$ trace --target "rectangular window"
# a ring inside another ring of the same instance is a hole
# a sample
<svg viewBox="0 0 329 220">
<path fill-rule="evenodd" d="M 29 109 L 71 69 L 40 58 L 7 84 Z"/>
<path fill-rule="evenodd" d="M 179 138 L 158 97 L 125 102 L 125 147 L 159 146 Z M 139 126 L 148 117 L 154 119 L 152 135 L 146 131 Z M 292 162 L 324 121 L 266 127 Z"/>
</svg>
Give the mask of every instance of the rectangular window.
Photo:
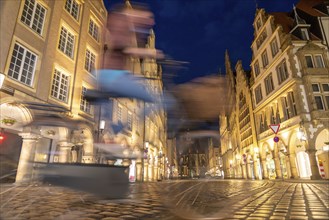
<svg viewBox="0 0 329 220">
<path fill-rule="evenodd" d="M 320 89 L 319 84 L 312 84 L 312 88 L 313 92 L 320 92 Z"/>
<path fill-rule="evenodd" d="M 78 20 L 79 18 L 80 5 L 78 4 L 76 0 L 66 0 L 65 8 L 68 13 L 74 18 L 76 19 L 74 20 Z"/>
<path fill-rule="evenodd" d="M 326 103 L 326 107 L 328 111 L 329 109 L 329 96 L 324 96 Z"/>
<path fill-rule="evenodd" d="M 325 67 L 324 64 L 323 60 L 322 55 L 314 55 L 315 65 L 316 68 L 324 68 Z"/>
<path fill-rule="evenodd" d="M 322 101 L 322 96 L 314 96 L 315 101 L 317 109 L 318 110 L 324 110 L 323 99 Z"/>
<path fill-rule="evenodd" d="M 260 132 L 261 133 L 265 131 L 265 126 L 263 118 L 263 116 L 261 113 L 260 118 L 260 130 L 259 128 Z"/>
<path fill-rule="evenodd" d="M 309 40 L 309 36 L 308 31 L 306 28 L 302 28 L 301 31 L 301 36 L 302 40 Z"/>
<path fill-rule="evenodd" d="M 99 28 L 97 24 L 91 19 L 90 18 L 89 27 L 89 33 L 97 42 L 99 39 Z"/>
<path fill-rule="evenodd" d="M 277 102 L 276 109 L 276 123 L 281 123 L 281 119 L 279 109 L 278 103 Z"/>
<path fill-rule="evenodd" d="M 277 75 L 279 84 L 280 84 L 285 81 L 288 77 L 288 73 L 286 63 L 286 61 L 283 61 L 277 68 Z"/>
<path fill-rule="evenodd" d="M 32 86 L 32 84 L 35 72 L 35 68 L 37 59 L 37 56 L 33 53 L 22 46 L 16 43 L 14 46 L 13 52 L 8 72 L 9 77 L 29 86 Z"/>
<path fill-rule="evenodd" d="M 128 130 L 132 131 L 132 113 L 130 112 L 128 112 L 127 121 L 127 126 Z"/>
<path fill-rule="evenodd" d="M 21 21 L 24 23 L 39 34 L 41 35 L 43 30 L 44 22 L 46 14 L 46 10 L 42 5 L 37 2 L 33 0 L 25 0 L 24 6 L 21 18 Z"/>
<path fill-rule="evenodd" d="M 69 87 L 70 77 L 62 72 L 56 69 L 55 70 L 52 84 L 51 95 L 52 97 L 64 102 L 66 102 L 68 101 L 68 97 Z"/>
<path fill-rule="evenodd" d="M 254 70 L 256 77 L 260 74 L 259 62 L 257 60 L 254 65 Z"/>
<path fill-rule="evenodd" d="M 297 115 L 297 110 L 296 103 L 293 92 L 289 92 L 288 94 L 289 102 L 291 109 L 290 113 L 292 117 L 293 116 Z"/>
<path fill-rule="evenodd" d="M 117 117 L 118 121 L 121 121 L 122 123 L 122 106 L 118 104 L 117 108 L 118 106 L 117 113 Z"/>
<path fill-rule="evenodd" d="M 306 63 L 308 68 L 314 68 L 313 60 L 311 55 L 305 55 L 305 57 Z"/>
<path fill-rule="evenodd" d="M 271 50 L 273 59 L 274 58 L 276 54 L 277 54 L 279 50 L 278 46 L 277 41 L 275 38 L 273 41 L 272 39 L 271 46 Z"/>
<path fill-rule="evenodd" d="M 274 108 L 272 105 L 271 110 L 271 124 L 276 124 L 276 116 L 274 112 Z"/>
<path fill-rule="evenodd" d="M 262 59 L 263 67 L 266 67 L 267 66 L 269 62 L 268 61 L 267 51 L 265 50 L 262 55 Z"/>
<path fill-rule="evenodd" d="M 89 114 L 91 114 L 91 106 L 89 102 L 84 98 L 84 96 L 87 90 L 87 88 L 83 87 L 82 86 L 81 99 L 80 106 L 80 110 L 81 110 Z"/>
<path fill-rule="evenodd" d="M 263 98 L 262 95 L 261 85 L 259 85 L 255 88 L 255 92 L 256 104 L 258 104 L 262 99 Z"/>
<path fill-rule="evenodd" d="M 85 63 L 85 68 L 89 73 L 93 73 L 93 72 L 95 69 L 96 59 L 96 55 L 89 50 L 87 48 L 86 52 Z"/>
<path fill-rule="evenodd" d="M 66 28 L 62 26 L 60 36 L 58 48 L 60 50 L 71 58 L 73 58 L 74 54 L 74 48 L 75 38 L 74 34 L 70 33 Z"/>
<path fill-rule="evenodd" d="M 322 84 L 322 88 L 323 92 L 329 92 L 329 85 L 327 82 L 326 84 Z"/>
<path fill-rule="evenodd" d="M 267 95 L 274 90 L 272 75 L 273 74 L 269 74 L 265 79 L 265 83 L 266 95 Z"/>
<path fill-rule="evenodd" d="M 287 98 L 288 97 L 283 97 L 284 112 L 284 113 L 286 117 L 286 119 L 288 119 L 292 116 L 290 116 L 289 105 Z"/>
</svg>

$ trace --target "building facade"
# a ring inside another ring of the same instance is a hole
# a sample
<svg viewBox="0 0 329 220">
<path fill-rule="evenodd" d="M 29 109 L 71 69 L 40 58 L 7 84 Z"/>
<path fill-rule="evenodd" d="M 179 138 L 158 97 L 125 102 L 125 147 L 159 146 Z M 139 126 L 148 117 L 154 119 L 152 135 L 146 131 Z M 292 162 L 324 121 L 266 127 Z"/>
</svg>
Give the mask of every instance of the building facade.
<svg viewBox="0 0 329 220">
<path fill-rule="evenodd" d="M 104 67 L 104 54 L 110 41 L 109 32 L 106 28 L 107 20 L 107 11 L 102 0 L 62 0 L 58 1 L 38 0 L 26 0 L 22 1 L 1 1 L 1 48 L 0 71 L 5 77 L 0 92 L 0 121 L 1 135 L 5 136 L 1 143 L 2 166 L 1 174 L 17 168 L 16 183 L 31 181 L 33 177 L 33 164 L 28 161 L 71 163 L 108 163 L 99 151 L 94 148 L 94 142 L 114 140 L 137 151 L 143 151 L 147 138 L 148 129 L 154 129 L 144 125 L 147 117 L 145 103 L 131 99 L 112 99 L 104 106 L 93 106 L 83 97 L 87 89 L 98 89 L 97 76 L 97 70 Z M 152 74 L 160 74 L 156 80 L 158 96 L 161 96 L 162 87 L 161 74 L 161 69 L 154 60 L 143 62 L 135 57 L 126 61 L 132 73 L 145 77 L 147 71 L 151 72 L 150 68 L 157 68 Z M 155 143 L 157 152 L 165 152 L 166 127 L 166 116 L 163 110 L 157 110 L 155 123 L 159 131 Z M 47 125 L 38 126 L 30 125 L 37 117 L 51 114 L 65 119 L 80 121 L 76 126 L 52 126 L 51 122 Z M 128 125 L 126 130 L 114 136 L 110 129 L 110 124 L 121 121 Z M 135 171 L 133 179 L 143 181 L 142 172 L 148 170 L 141 167 L 144 160 L 134 161 Z M 147 45 L 154 48 L 155 37 L 152 30 Z M 149 180 L 155 180 L 159 174 L 150 175 Z M 101 121 L 105 121 L 105 127 L 100 129 Z M 132 161 L 123 161 L 123 164 L 128 164 Z M 126 1 L 127 6 L 131 7 L 130 2 Z M 152 173 L 161 173 L 158 169 Z"/>
<path fill-rule="evenodd" d="M 105 28 L 107 13 L 102 1 L 79 1 L 75 0 L 57 1 L 38 1 L 27 0 L 23 1 L 1 1 L 1 71 L 6 76 L 1 91 L 1 129 L 7 135 L 2 144 L 6 150 L 15 149 L 20 153 L 17 169 L 16 182 L 30 179 L 32 166 L 28 161 L 56 161 L 61 162 L 76 161 L 92 162 L 93 158 L 94 108 L 82 99 L 82 94 L 87 88 L 97 88 L 97 81 L 93 71 L 102 65 L 102 50 L 104 43 L 103 33 Z M 42 127 L 24 126 L 31 122 L 36 115 L 47 114 L 54 110 L 31 108 L 25 102 L 37 103 L 37 105 L 48 104 L 59 106 L 65 110 L 65 117 L 82 121 L 78 128 L 72 129 L 61 127 Z M 84 144 L 80 144 L 83 138 Z"/>
<path fill-rule="evenodd" d="M 236 71 L 236 101 L 239 105 L 230 115 L 237 118 L 240 137 L 240 156 L 229 154 L 230 147 L 222 147 L 223 158 L 230 158 L 227 165 L 234 166 L 248 166 L 247 170 L 243 168 L 244 178 L 309 178 L 313 179 L 328 178 L 328 125 L 329 119 L 328 104 L 328 47 L 322 34 L 315 34 L 315 31 L 308 22 L 299 16 L 298 9 L 309 12 L 315 10 L 323 17 L 328 17 L 328 10 L 325 14 L 316 8 L 328 8 L 323 1 L 313 1 L 311 5 L 302 0 L 290 13 L 281 12 L 275 13 L 266 13 L 264 9 L 257 9 L 254 22 L 254 39 L 251 46 L 253 54 L 251 64 L 251 73 L 248 83 L 244 85 L 237 82 L 242 78 L 238 76 L 241 71 L 241 65 L 237 64 Z M 241 113 L 243 96 L 237 90 L 242 88 L 247 90 L 250 86 L 249 104 L 250 118 L 248 128 L 251 128 L 251 141 L 248 148 L 242 144 L 244 138 L 243 125 L 243 111 Z M 271 131 L 270 125 L 274 125 L 278 130 Z M 240 163 L 234 161 L 241 156 Z M 321 166 L 325 172 L 320 173 Z M 223 137 L 227 137 L 223 129 Z M 305 5 L 311 7 L 306 10 Z M 222 141 L 222 146 L 227 144 Z M 231 72 L 227 69 L 227 74 Z M 238 174 L 236 178 L 242 176 Z M 233 116 L 234 114 L 242 117 Z"/>
</svg>

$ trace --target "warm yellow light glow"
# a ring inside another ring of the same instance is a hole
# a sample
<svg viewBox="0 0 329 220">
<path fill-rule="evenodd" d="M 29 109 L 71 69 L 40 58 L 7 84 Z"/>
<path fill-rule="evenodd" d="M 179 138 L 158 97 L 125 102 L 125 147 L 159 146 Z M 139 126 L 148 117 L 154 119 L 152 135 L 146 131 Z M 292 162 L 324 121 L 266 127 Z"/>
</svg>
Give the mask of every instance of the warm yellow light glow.
<svg viewBox="0 0 329 220">
<path fill-rule="evenodd" d="M 285 140 L 287 140 L 289 136 L 290 132 L 289 131 L 285 131 L 287 132 L 282 133 L 282 138 Z"/>
<path fill-rule="evenodd" d="M 259 153 L 259 148 L 257 147 L 255 147 L 254 150 L 255 153 Z"/>
<path fill-rule="evenodd" d="M 6 76 L 2 73 L 0 73 L 0 88 L 1 90 L 5 77 Z"/>
<path fill-rule="evenodd" d="M 231 165 L 233 162 L 232 160 L 229 161 Z"/>
<path fill-rule="evenodd" d="M 240 154 L 236 154 L 236 160 L 240 160 L 241 157 Z"/>
</svg>

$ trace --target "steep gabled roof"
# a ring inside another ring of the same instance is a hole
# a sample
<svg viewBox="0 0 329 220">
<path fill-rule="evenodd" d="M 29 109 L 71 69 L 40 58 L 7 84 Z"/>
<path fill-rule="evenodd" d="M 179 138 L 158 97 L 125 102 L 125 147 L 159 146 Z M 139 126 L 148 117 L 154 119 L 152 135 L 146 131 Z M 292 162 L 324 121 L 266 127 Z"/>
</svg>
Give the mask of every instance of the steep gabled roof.
<svg viewBox="0 0 329 220">
<path fill-rule="evenodd" d="M 310 15 L 315 17 L 328 16 L 328 15 L 324 13 L 317 9 L 315 8 L 318 6 L 322 4 L 324 4 L 324 0 L 300 0 L 296 6 L 299 10 L 301 10 Z"/>
<path fill-rule="evenodd" d="M 277 24 L 281 25 L 283 29 L 283 32 L 288 33 L 294 28 L 294 12 L 273 12 L 268 14 L 272 15 L 274 18 L 274 22 Z M 310 33 L 310 39 L 313 40 L 320 40 L 319 38 L 312 33 Z M 292 35 L 292 40 L 298 40 L 301 39 L 294 35 Z"/>
</svg>

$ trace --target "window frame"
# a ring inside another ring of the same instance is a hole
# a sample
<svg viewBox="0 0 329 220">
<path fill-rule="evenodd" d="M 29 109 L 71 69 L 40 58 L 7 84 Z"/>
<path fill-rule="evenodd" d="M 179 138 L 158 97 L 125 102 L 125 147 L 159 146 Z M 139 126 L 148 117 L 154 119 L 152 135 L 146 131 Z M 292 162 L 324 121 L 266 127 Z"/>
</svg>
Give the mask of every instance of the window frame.
<svg viewBox="0 0 329 220">
<path fill-rule="evenodd" d="M 122 116 L 123 106 L 122 105 L 118 103 L 117 108 L 117 120 L 118 122 L 122 122 L 123 117 Z"/>
<path fill-rule="evenodd" d="M 309 40 L 310 39 L 309 36 L 308 29 L 306 28 L 301 28 L 300 31 L 302 40 Z"/>
<path fill-rule="evenodd" d="M 98 42 L 99 42 L 100 34 L 100 27 L 96 21 L 91 17 L 90 16 L 88 27 L 88 33 L 92 38 Z"/>
<path fill-rule="evenodd" d="M 93 51 L 87 47 L 86 49 L 85 58 L 85 62 L 84 69 L 89 73 L 96 77 L 94 70 L 96 69 L 97 55 L 93 52 L 95 51 Z M 89 56 L 88 54 L 89 51 Z M 93 68 L 92 66 L 93 63 Z"/>
<path fill-rule="evenodd" d="M 254 94 L 255 92 L 255 98 L 256 104 L 258 104 L 263 100 L 262 91 L 261 84 L 259 84 L 255 89 Z"/>
<path fill-rule="evenodd" d="M 16 41 L 13 47 L 10 61 L 8 70 L 8 74 L 7 74 L 9 78 L 28 86 L 31 87 L 33 86 L 35 76 L 37 61 L 38 63 L 38 55 L 33 52 L 25 47 L 21 44 L 17 42 Z M 23 75 L 24 68 L 26 65 L 26 59 L 30 59 L 31 58 L 27 57 L 27 53 L 31 53 L 31 56 L 34 56 L 34 61 L 33 66 L 28 63 L 29 66 L 32 66 L 32 70 L 30 70 L 28 74 L 24 76 Z M 22 59 L 19 61 L 21 62 L 19 66 L 18 65 L 16 66 L 17 62 L 19 59 L 19 57 L 14 57 L 15 49 L 16 45 L 17 47 L 17 53 L 21 47 L 24 50 L 22 55 Z M 31 77 L 30 78 L 30 83 L 26 83 L 28 76 L 30 72 Z M 15 71 L 17 66 L 19 67 L 19 71 L 15 73 L 14 69 L 15 69 Z M 26 78 L 26 80 L 22 82 L 22 77 Z M 17 78 L 13 75 L 17 74 Z M 13 65 L 13 70 L 12 68 Z M 12 70 L 12 75 L 11 73 Z"/>
<path fill-rule="evenodd" d="M 59 39 L 57 48 L 63 53 L 67 56 L 72 59 L 74 59 L 75 53 L 75 49 L 76 37 L 77 37 L 75 33 L 74 33 L 68 28 L 65 25 L 61 25 Z M 68 45 L 69 43 L 72 44 L 72 50 L 70 54 L 68 54 Z M 64 29 L 66 32 L 66 36 L 61 37 Z M 73 35 L 73 42 L 69 42 L 69 37 L 72 37 Z M 63 45 L 64 49 L 62 51 L 62 47 Z"/>
<path fill-rule="evenodd" d="M 280 85 L 289 78 L 289 76 L 286 60 L 283 60 L 276 68 L 277 76 L 279 85 Z"/>
<path fill-rule="evenodd" d="M 325 68 L 325 66 L 322 54 L 314 54 L 314 60 L 313 58 L 315 66 L 317 68 Z M 316 61 L 318 61 L 317 58 L 318 56 L 320 59 L 320 66 L 319 63 Z"/>
<path fill-rule="evenodd" d="M 272 57 L 274 58 L 278 53 L 279 51 L 278 43 L 276 38 L 274 38 L 271 42 L 270 44 L 271 46 Z"/>
<path fill-rule="evenodd" d="M 128 111 L 127 116 L 127 129 L 130 131 L 132 131 L 133 127 L 133 116 L 132 112 Z"/>
<path fill-rule="evenodd" d="M 81 4 L 77 3 L 79 2 L 75 0 L 66 0 L 64 7 L 65 11 L 67 11 L 76 21 L 80 21 L 79 20 L 81 8 Z M 73 14 L 73 8 L 74 2 L 78 7 L 76 18 Z M 70 9 L 67 8 L 66 6 L 67 6 L 69 1 L 71 2 Z"/>
<path fill-rule="evenodd" d="M 316 110 L 325 110 L 325 105 L 324 104 L 322 95 L 318 94 L 320 95 L 314 95 L 314 99 L 316 107 Z M 317 98 L 321 98 L 318 100 L 322 101 L 319 103 L 317 102 Z M 319 108 L 318 104 L 321 104 L 322 108 Z"/>
<path fill-rule="evenodd" d="M 314 63 L 313 56 L 309 54 L 307 54 L 305 55 L 306 67 L 309 68 L 314 68 L 315 67 Z"/>
<path fill-rule="evenodd" d="M 270 94 L 273 90 L 274 92 L 274 85 L 273 80 L 272 73 L 268 74 L 264 79 L 265 89 L 266 95 Z"/>
<path fill-rule="evenodd" d="M 24 2 L 23 9 L 21 15 L 20 20 L 23 24 L 27 26 L 36 33 L 41 36 L 42 36 L 46 19 L 47 13 L 47 8 L 37 1 L 34 1 L 33 9 L 32 14 L 28 14 L 29 10 L 28 8 L 26 12 L 25 9 L 25 8 L 29 6 L 26 5 L 28 1 L 31 2 L 31 0 L 25 0 Z M 40 14 L 38 14 L 39 18 L 38 20 L 34 20 L 36 19 L 36 11 L 39 10 L 40 12 L 40 9 L 37 9 L 38 6 L 45 11 L 42 18 L 41 27 L 38 25 L 35 25 L 35 21 L 37 21 L 39 25 L 40 23 L 40 21 L 39 23 L 41 17 Z M 31 16 L 30 24 L 28 24 L 26 16 L 25 15 L 25 20 L 23 20 L 24 12 Z M 39 29 L 40 27 L 40 32 L 38 32 L 38 27 Z M 32 27 L 37 27 L 35 28 Z"/>
<path fill-rule="evenodd" d="M 51 97 L 62 102 L 67 103 L 68 103 L 69 100 L 70 88 L 71 75 L 60 69 L 55 67 L 53 73 L 53 75 L 51 87 L 51 94 L 50 92 Z M 65 100 L 61 99 L 60 96 L 64 96 L 64 94 L 61 93 L 63 86 L 62 87 L 63 82 L 63 76 L 66 76 L 67 78 L 68 79 L 64 79 L 67 83 L 66 87 L 65 94 Z M 57 72 L 60 73 L 59 80 L 56 80 L 56 74 Z M 56 91 L 54 90 L 55 88 L 55 86 L 59 89 Z M 58 83 L 58 85 L 56 85 L 55 81 L 55 79 Z M 53 94 L 57 91 L 57 95 Z"/>
<path fill-rule="evenodd" d="M 254 69 L 255 75 L 256 77 L 260 75 L 260 69 L 259 62 L 257 59 L 254 64 Z"/>
<path fill-rule="evenodd" d="M 267 50 L 265 49 L 261 56 L 262 58 L 262 63 L 264 68 L 268 66 L 269 62 L 267 52 Z"/>
<path fill-rule="evenodd" d="M 83 86 L 82 85 L 81 95 L 80 106 L 80 110 L 88 114 L 92 115 L 92 106 L 84 97 L 85 94 L 88 89 L 87 87 Z"/>
</svg>

